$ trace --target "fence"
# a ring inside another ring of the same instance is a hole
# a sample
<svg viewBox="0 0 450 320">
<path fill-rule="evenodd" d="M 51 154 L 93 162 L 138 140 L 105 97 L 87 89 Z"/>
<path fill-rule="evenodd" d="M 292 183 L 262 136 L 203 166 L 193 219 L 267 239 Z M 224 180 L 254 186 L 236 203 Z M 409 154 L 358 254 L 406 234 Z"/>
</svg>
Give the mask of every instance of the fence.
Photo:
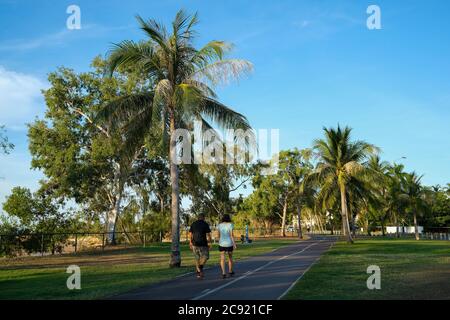
<svg viewBox="0 0 450 320">
<path fill-rule="evenodd" d="M 156 233 L 153 231 L 121 231 L 116 232 L 84 232 L 61 233 L 11 234 L 0 234 L 0 256 L 18 256 L 29 255 L 33 256 L 40 255 L 42 256 L 52 254 L 75 253 L 83 251 L 91 251 L 133 246 L 140 246 L 145 247 L 153 243 L 169 242 L 171 239 L 170 234 Z M 277 228 L 267 229 L 248 228 L 248 235 L 250 239 L 257 238 L 267 238 L 281 236 L 281 229 Z M 189 238 L 189 228 L 182 228 L 180 232 L 180 242 L 188 242 Z M 298 230 L 289 227 L 285 232 L 286 237 L 298 237 Z M 237 241 L 239 241 L 241 237 L 246 235 L 246 229 L 235 229 L 234 234 Z M 213 242 L 217 242 L 218 237 L 218 233 L 216 229 L 212 228 L 212 236 Z M 114 244 L 109 243 L 108 239 L 114 233 Z"/>
<path fill-rule="evenodd" d="M 139 246 L 144 247 L 155 243 L 170 242 L 171 239 L 170 234 L 157 234 L 153 231 L 135 231 L 133 232 L 124 231 L 120 232 L 114 232 L 115 244 L 108 243 L 108 237 L 113 233 L 103 232 L 84 232 L 62 233 L 18 234 L 0 234 L 0 256 L 47 255 L 53 254 L 76 253 L 84 251 L 92 251 L 110 249 L 108 248 L 134 247 Z M 264 229 L 260 228 L 248 228 L 248 237 L 252 239 L 282 237 L 281 228 Z M 433 232 L 429 230 L 421 235 L 421 239 L 436 240 L 450 240 L 450 232 Z M 320 236 L 343 236 L 340 230 L 309 230 L 304 227 L 304 234 Z M 246 235 L 247 230 L 240 228 L 234 230 L 234 236 L 238 242 Z M 289 238 L 298 237 L 298 229 L 290 227 L 285 230 L 285 236 Z M 182 228 L 180 235 L 180 242 L 188 242 L 189 232 L 189 228 Z M 371 238 L 381 236 L 381 234 L 377 235 L 368 235 L 358 231 L 355 238 Z M 217 242 L 218 237 L 218 233 L 216 229 L 212 228 L 212 236 L 213 242 Z M 402 238 L 413 238 L 414 234 L 400 234 Z M 396 237 L 396 234 L 391 234 L 386 237 Z"/>
</svg>

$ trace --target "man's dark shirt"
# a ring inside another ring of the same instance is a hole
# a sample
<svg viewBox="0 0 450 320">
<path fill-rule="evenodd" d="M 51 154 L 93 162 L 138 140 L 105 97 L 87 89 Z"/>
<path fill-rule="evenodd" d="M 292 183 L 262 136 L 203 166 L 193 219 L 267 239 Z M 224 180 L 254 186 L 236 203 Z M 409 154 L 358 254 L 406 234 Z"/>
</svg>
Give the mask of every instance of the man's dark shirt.
<svg viewBox="0 0 450 320">
<path fill-rule="evenodd" d="M 192 233 L 192 242 L 194 246 L 203 247 L 201 246 L 206 246 L 208 245 L 207 241 L 206 234 L 211 232 L 209 225 L 204 221 L 202 220 L 197 220 L 192 224 L 190 228 L 190 232 Z"/>
</svg>

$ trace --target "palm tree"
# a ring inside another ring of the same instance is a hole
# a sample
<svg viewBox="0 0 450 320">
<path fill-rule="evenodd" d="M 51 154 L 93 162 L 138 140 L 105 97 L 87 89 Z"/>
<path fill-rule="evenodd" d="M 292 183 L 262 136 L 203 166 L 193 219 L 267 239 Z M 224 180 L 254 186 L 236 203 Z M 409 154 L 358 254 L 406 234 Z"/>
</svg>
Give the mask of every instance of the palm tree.
<svg viewBox="0 0 450 320">
<path fill-rule="evenodd" d="M 319 183 L 320 188 L 318 199 L 331 204 L 340 198 L 340 203 L 342 219 L 342 227 L 344 235 L 346 235 L 348 243 L 353 243 L 349 222 L 349 208 L 348 203 L 349 191 L 356 195 L 360 195 L 367 192 L 366 183 L 368 171 L 363 162 L 378 150 L 375 146 L 364 141 L 351 141 L 350 136 L 352 129 L 348 127 L 342 128 L 338 125 L 337 129 L 331 128 L 324 128 L 325 134 L 325 139 L 319 139 L 314 141 L 314 148 L 319 158 L 319 162 L 312 177 Z"/>
<path fill-rule="evenodd" d="M 406 173 L 404 171 L 404 165 L 395 163 L 391 166 L 389 166 L 387 176 L 387 191 L 385 195 L 385 209 L 393 220 L 396 226 L 396 235 L 398 239 L 400 236 L 399 225 L 405 210 L 407 200 L 405 195 L 403 191 L 404 182 Z"/>
<path fill-rule="evenodd" d="M 378 155 L 374 155 L 368 160 L 367 166 L 372 175 L 373 179 L 373 201 L 369 202 L 368 211 L 367 213 L 379 220 L 381 224 L 382 234 L 385 237 L 385 227 L 386 221 L 390 215 L 390 211 L 387 204 L 388 182 L 389 177 L 388 174 L 389 167 L 389 163 L 385 161 L 381 161 L 380 157 Z"/>
<path fill-rule="evenodd" d="M 420 240 L 417 219 L 417 214 L 422 213 L 427 210 L 427 206 L 425 197 L 425 193 L 424 189 L 421 184 L 421 180 L 423 176 L 419 176 L 414 172 L 405 175 L 404 186 L 404 191 L 406 196 L 407 196 L 409 208 L 412 211 L 415 230 L 415 236 L 416 240 Z"/>
<path fill-rule="evenodd" d="M 109 54 L 107 72 L 110 77 L 118 67 L 129 68 L 133 70 L 139 70 L 148 77 L 148 86 L 142 88 L 140 93 L 122 97 L 107 106 L 100 112 L 99 117 L 108 120 L 109 126 L 121 125 L 128 151 L 140 147 L 152 128 L 152 123 L 158 119 L 163 129 L 165 139 L 170 138 L 168 149 L 171 187 L 171 205 L 172 239 L 170 267 L 179 267 L 182 263 L 179 249 L 180 225 L 179 168 L 175 161 L 177 154 L 177 138 L 174 134 L 178 128 L 192 128 L 194 121 L 201 121 L 205 129 L 212 129 L 214 124 L 222 128 L 251 129 L 246 117 L 219 102 L 213 88 L 217 85 L 235 79 L 251 70 L 252 64 L 243 60 L 224 58 L 233 46 L 223 41 L 212 41 L 198 50 L 193 44 L 195 33 L 194 27 L 198 22 L 197 14 L 190 16 L 181 10 L 177 14 L 171 26 L 171 32 L 155 20 L 145 20 L 138 16 L 136 17 L 141 29 L 147 37 L 145 41 L 137 42 L 127 40 L 115 45 Z"/>
</svg>

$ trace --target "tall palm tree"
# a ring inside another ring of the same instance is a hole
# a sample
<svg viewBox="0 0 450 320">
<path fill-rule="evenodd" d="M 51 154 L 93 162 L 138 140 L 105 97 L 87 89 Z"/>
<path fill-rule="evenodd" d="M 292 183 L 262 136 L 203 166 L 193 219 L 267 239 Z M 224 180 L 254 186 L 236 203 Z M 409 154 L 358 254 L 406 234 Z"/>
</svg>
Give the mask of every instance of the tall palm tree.
<svg viewBox="0 0 450 320">
<path fill-rule="evenodd" d="M 407 195 L 409 209 L 412 211 L 415 230 L 415 236 L 416 240 L 420 240 L 417 219 L 417 214 L 423 213 L 428 208 L 425 197 L 425 193 L 424 189 L 421 184 L 421 180 L 423 176 L 419 176 L 416 172 L 411 172 L 413 173 L 406 174 L 404 182 L 404 190 L 406 197 Z"/>
<path fill-rule="evenodd" d="M 387 192 L 385 195 L 385 201 L 386 209 L 390 217 L 393 219 L 396 226 L 396 235 L 398 239 L 400 236 L 400 220 L 403 218 L 407 200 L 403 190 L 406 173 L 404 171 L 404 165 L 394 163 L 393 165 L 389 166 L 388 170 L 387 179 Z"/>
<path fill-rule="evenodd" d="M 367 192 L 366 183 L 368 174 L 367 169 L 362 163 L 366 160 L 378 150 L 375 146 L 364 141 L 351 141 L 350 137 L 352 129 L 348 127 L 342 128 L 338 125 L 337 129 L 331 128 L 324 128 L 325 135 L 325 139 L 317 139 L 314 143 L 314 148 L 319 158 L 319 162 L 312 177 L 319 183 L 320 189 L 318 198 L 326 202 L 331 203 L 340 198 L 340 203 L 342 219 L 342 227 L 344 235 L 346 235 L 348 243 L 353 243 L 349 222 L 349 208 L 348 204 L 349 192 L 356 195 Z"/>
<path fill-rule="evenodd" d="M 171 25 L 171 33 L 156 20 L 145 20 L 137 15 L 137 21 L 147 38 L 143 41 L 137 42 L 127 40 L 115 45 L 109 54 L 107 70 L 110 77 L 118 67 L 129 68 L 140 71 L 148 77 L 148 85 L 138 94 L 121 97 L 104 108 L 99 114 L 99 118 L 108 119 L 109 126 L 121 125 L 128 150 L 138 148 L 148 136 L 156 117 L 160 122 L 166 137 L 170 137 L 168 152 L 170 170 L 172 238 L 170 267 L 179 267 L 182 263 L 179 249 L 180 225 L 179 168 L 175 161 L 177 154 L 177 139 L 174 135 L 176 129 L 193 127 L 193 121 L 201 121 L 205 129 L 212 129 L 214 125 L 224 128 L 249 129 L 250 126 L 246 118 L 218 101 L 213 87 L 238 77 L 252 70 L 252 64 L 244 60 L 224 58 L 233 46 L 223 41 L 211 41 L 198 50 L 193 43 L 195 32 L 194 27 L 198 22 L 197 13 L 191 16 L 180 10 Z"/>
<path fill-rule="evenodd" d="M 385 227 L 386 221 L 390 216 L 390 211 L 387 204 L 388 182 L 389 177 L 388 174 L 389 167 L 389 163 L 385 161 L 381 161 L 380 157 L 378 155 L 374 155 L 368 160 L 367 166 L 372 175 L 373 179 L 373 201 L 369 202 L 368 213 L 381 223 L 382 235 L 385 236 Z"/>
</svg>

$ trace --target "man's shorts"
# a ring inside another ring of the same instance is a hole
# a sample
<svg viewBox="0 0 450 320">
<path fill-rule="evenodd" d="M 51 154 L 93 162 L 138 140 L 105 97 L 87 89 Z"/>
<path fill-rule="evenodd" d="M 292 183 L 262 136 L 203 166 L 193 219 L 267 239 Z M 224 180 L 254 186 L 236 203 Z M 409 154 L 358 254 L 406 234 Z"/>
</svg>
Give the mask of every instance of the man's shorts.
<svg viewBox="0 0 450 320">
<path fill-rule="evenodd" d="M 194 255 L 196 260 L 199 265 L 204 265 L 207 261 L 209 258 L 209 248 L 206 246 L 194 246 L 193 249 Z"/>
</svg>

